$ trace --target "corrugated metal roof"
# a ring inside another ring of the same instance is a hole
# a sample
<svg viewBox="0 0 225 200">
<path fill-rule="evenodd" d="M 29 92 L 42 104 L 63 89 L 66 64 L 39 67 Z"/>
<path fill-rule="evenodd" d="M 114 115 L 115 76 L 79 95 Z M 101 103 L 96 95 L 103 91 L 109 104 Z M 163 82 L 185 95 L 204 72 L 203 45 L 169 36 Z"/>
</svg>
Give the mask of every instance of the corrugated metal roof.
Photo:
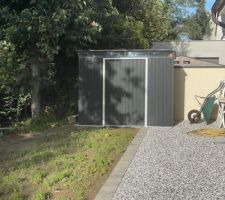
<svg viewBox="0 0 225 200">
<path fill-rule="evenodd" d="M 108 57 L 119 57 L 117 56 L 124 57 L 147 57 L 152 56 L 159 57 L 163 56 L 176 58 L 175 57 L 175 51 L 174 51 L 171 49 L 159 49 L 155 50 L 151 49 L 135 49 L 127 50 L 123 49 L 121 50 L 79 50 L 77 51 L 79 56 L 83 56 L 83 57 L 87 56 Z"/>
<path fill-rule="evenodd" d="M 205 68 L 214 67 L 216 68 L 221 67 L 225 67 L 224 65 L 217 64 L 204 61 L 197 59 L 192 58 L 183 56 L 180 56 L 176 58 L 174 62 L 174 66 L 177 67 L 204 67 L 202 68 L 207 67 Z"/>
</svg>

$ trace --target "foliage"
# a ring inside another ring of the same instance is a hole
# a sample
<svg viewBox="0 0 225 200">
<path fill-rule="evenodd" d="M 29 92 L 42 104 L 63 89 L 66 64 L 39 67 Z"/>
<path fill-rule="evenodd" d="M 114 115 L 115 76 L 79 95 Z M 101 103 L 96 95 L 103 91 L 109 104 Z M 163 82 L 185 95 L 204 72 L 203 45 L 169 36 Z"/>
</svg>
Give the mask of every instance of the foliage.
<svg viewBox="0 0 225 200">
<path fill-rule="evenodd" d="M 171 40 L 178 39 L 179 35 L 182 31 L 181 26 L 183 23 L 185 16 L 185 15 L 181 6 L 176 3 L 178 2 L 171 0 L 165 0 L 164 3 L 164 11 L 166 15 L 168 15 L 170 20 L 169 21 L 168 32 L 168 36 L 164 39 L 169 40 Z"/>
<path fill-rule="evenodd" d="M 182 35 L 185 30 L 184 24 L 189 14 L 188 9 L 193 8 L 195 5 L 195 0 L 164 0 L 164 11 L 167 16 L 169 20 L 168 31 L 168 36 L 164 39 L 167 40 L 179 40 L 181 35 Z"/>
<path fill-rule="evenodd" d="M 11 119 L 19 119 L 23 115 L 27 115 L 27 106 L 29 105 L 30 95 L 29 91 L 27 91 L 27 84 L 24 85 L 24 87 L 20 87 L 22 84 L 27 83 L 27 77 L 28 79 L 26 68 L 21 67 L 23 66 L 17 67 L 16 65 L 17 55 L 16 57 L 15 47 L 12 43 L 4 41 L 0 41 L 0 125 L 7 125 Z"/>
<path fill-rule="evenodd" d="M 197 4 L 197 9 L 196 13 L 192 16 L 189 17 L 186 21 L 185 27 L 186 31 L 187 32 L 190 39 L 195 40 L 203 40 L 204 36 L 206 36 L 210 34 L 210 17 L 209 13 L 205 10 L 205 0 L 196 0 Z"/>
<path fill-rule="evenodd" d="M 51 108 L 46 107 L 44 111 L 39 119 L 34 119 L 30 118 L 21 120 L 15 123 L 14 124 L 14 128 L 18 131 L 16 132 L 27 133 L 32 133 L 41 132 L 50 128 L 55 128 L 66 124 L 65 118 L 64 120 L 63 118 L 61 119 L 56 117 L 56 116 L 51 109 Z"/>
<path fill-rule="evenodd" d="M 143 24 L 142 36 L 146 39 L 148 43 L 148 47 L 150 47 L 153 41 L 159 41 L 167 37 L 168 31 L 167 32 L 169 23 L 168 25 L 169 20 L 168 15 L 164 13 L 163 7 L 163 3 L 159 0 L 144 0 L 136 1 L 132 0 L 130 1 L 126 0 L 122 1 L 117 0 L 113 0 L 113 3 L 120 13 L 124 15 L 129 16 L 136 20 L 136 21 L 144 23 Z"/>
<path fill-rule="evenodd" d="M 0 29 L 0 60 L 1 72 L 0 79 L 2 87 L 0 91 L 1 101 L 2 118 L 6 121 L 17 118 L 21 110 L 21 101 L 15 102 L 22 96 L 32 94 L 32 84 L 29 65 L 33 63 L 38 63 L 41 73 L 40 80 L 42 84 L 41 90 L 49 89 L 55 86 L 55 56 L 59 53 L 60 49 L 66 47 L 61 44 L 68 39 L 75 49 L 80 48 L 94 42 L 96 35 L 100 30 L 99 26 L 95 24 L 91 18 L 93 14 L 93 7 L 94 1 L 84 1 L 76 0 L 60 1 L 60 0 L 48 2 L 44 0 L 40 1 L 31 0 L 27 1 L 1 1 L 0 6 Z M 26 101 L 23 109 L 30 105 L 30 101 Z M 16 118 L 10 113 L 17 113 Z M 26 114 L 29 116 L 30 112 Z"/>
<path fill-rule="evenodd" d="M 0 178 L 1 176 L 0 187 L 0 199 L 63 199 L 87 199 L 88 194 L 93 186 L 102 185 L 99 181 L 108 171 L 113 162 L 118 159 L 134 136 L 136 129 L 104 129 L 78 130 L 73 127 L 66 126 L 49 130 L 44 134 L 34 135 L 28 140 L 20 140 L 16 142 L 16 148 L 12 148 L 12 145 L 7 145 L 13 141 L 5 139 L 0 147 L 1 161 Z"/>
<path fill-rule="evenodd" d="M 202 40 L 204 36 L 206 36 L 210 31 L 209 22 L 210 18 L 209 14 L 205 9 L 205 1 L 203 0 L 164 0 L 163 2 L 164 8 L 164 12 L 166 13 L 169 20 L 168 32 L 168 36 L 164 39 L 166 40 L 170 40 L 191 39 L 197 39 Z"/>
<path fill-rule="evenodd" d="M 7 7 L 3 7 L 3 11 L 5 15 L 5 20 L 3 34 L 4 38 L 7 39 L 15 45 L 16 51 L 27 63 L 29 59 L 40 59 L 44 62 L 53 62 L 55 56 L 60 49 L 59 42 L 60 40 L 65 34 L 69 28 L 80 31 L 72 35 L 74 41 L 79 42 L 82 47 L 84 42 L 86 44 L 93 41 L 94 36 L 99 30 L 97 26 L 93 25 L 93 21 L 90 19 L 92 10 L 91 7 L 93 4 L 91 0 L 88 1 L 72 0 L 63 1 L 59 0 L 49 2 L 45 0 L 38 1 L 32 0 L 23 3 L 11 0 L 11 3 Z"/>
<path fill-rule="evenodd" d="M 123 47 L 123 46 L 129 49 L 136 48 L 149 48 L 149 41 L 143 36 L 144 28 L 144 24 L 140 21 L 135 20 L 134 18 L 122 15 L 118 15 L 120 16 L 114 16 L 109 19 L 109 22 L 102 32 L 102 34 L 106 36 L 99 43 L 99 48 L 104 48 L 112 49 L 116 48 L 117 49 Z"/>
</svg>

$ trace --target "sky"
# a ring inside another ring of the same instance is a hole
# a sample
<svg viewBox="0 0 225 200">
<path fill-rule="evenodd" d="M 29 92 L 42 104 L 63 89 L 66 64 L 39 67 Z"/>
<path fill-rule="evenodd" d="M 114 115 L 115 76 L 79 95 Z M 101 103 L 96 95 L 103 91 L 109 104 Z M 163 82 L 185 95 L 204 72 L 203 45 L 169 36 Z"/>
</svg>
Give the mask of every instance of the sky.
<svg viewBox="0 0 225 200">
<path fill-rule="evenodd" d="M 213 4 L 214 4 L 215 0 L 206 0 L 206 9 L 210 11 Z"/>
<path fill-rule="evenodd" d="M 213 5 L 216 0 L 206 0 L 206 5 L 205 6 L 208 11 L 211 12 L 212 5 Z M 195 11 L 195 9 L 194 8 L 190 8 L 188 9 L 189 13 L 189 14 L 193 14 Z"/>
</svg>

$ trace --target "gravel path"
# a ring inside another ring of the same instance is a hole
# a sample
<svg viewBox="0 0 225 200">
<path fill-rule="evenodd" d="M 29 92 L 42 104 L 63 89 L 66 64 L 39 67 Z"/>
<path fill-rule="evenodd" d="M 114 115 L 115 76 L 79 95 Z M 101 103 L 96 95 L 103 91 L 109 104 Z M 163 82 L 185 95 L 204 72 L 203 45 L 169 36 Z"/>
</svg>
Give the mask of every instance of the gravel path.
<svg viewBox="0 0 225 200">
<path fill-rule="evenodd" d="M 138 150 L 119 186 L 112 200 L 138 200 L 155 199 L 159 200 L 180 199 L 202 199 L 206 200 L 213 199 L 225 199 L 225 137 L 220 137 L 214 138 L 194 136 L 186 133 L 192 130 L 207 127 L 203 122 L 203 124 L 191 125 L 187 122 L 183 122 L 172 128 L 149 128 L 148 132 Z"/>
</svg>

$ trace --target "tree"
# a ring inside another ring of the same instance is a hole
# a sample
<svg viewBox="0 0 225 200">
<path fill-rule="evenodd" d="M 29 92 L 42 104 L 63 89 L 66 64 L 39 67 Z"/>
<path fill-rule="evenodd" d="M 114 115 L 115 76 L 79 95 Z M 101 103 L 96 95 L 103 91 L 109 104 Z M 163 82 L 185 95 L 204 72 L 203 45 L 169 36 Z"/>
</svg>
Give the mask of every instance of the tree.
<svg viewBox="0 0 225 200">
<path fill-rule="evenodd" d="M 166 36 L 167 38 L 168 30 L 168 21 L 169 21 L 168 17 L 164 12 L 163 7 L 163 3 L 159 0 L 142 0 L 138 1 L 132 0 L 126 0 L 122 1 L 118 0 L 113 0 L 113 4 L 116 8 L 120 14 L 127 16 L 138 22 L 143 24 L 143 28 L 139 27 L 144 30 L 138 30 L 143 33 L 142 34 L 143 39 L 144 39 L 148 41 L 148 48 L 150 47 L 153 41 L 158 41 L 163 40 Z M 135 29 L 136 27 L 131 27 L 129 28 Z M 146 45 L 142 47 L 143 48 L 147 47 L 146 46 Z"/>
<path fill-rule="evenodd" d="M 144 31 L 144 26 L 142 22 L 138 21 L 131 17 L 122 15 L 117 15 L 119 16 L 114 16 L 107 20 L 109 21 L 108 25 L 104 26 L 102 33 L 102 35 L 104 35 L 98 43 L 98 48 L 103 49 L 116 49 L 125 48 L 129 49 L 136 48 L 148 48 L 149 46 L 149 42 L 147 38 L 146 39 L 143 33 Z"/>
<path fill-rule="evenodd" d="M 169 17 L 165 12 L 164 14 L 164 8 L 162 2 L 158 0 L 147 1 L 145 0 L 145 5 L 144 3 L 145 11 L 142 16 L 141 14 L 139 19 L 143 18 L 144 28 L 144 32 L 146 37 L 149 41 L 150 45 L 151 45 L 153 41 L 161 41 L 165 39 L 168 35 Z"/>
<path fill-rule="evenodd" d="M 165 0 L 164 3 L 164 11 L 166 15 L 168 15 L 169 20 L 168 31 L 168 36 L 164 39 L 169 40 L 171 40 L 178 39 L 179 33 L 180 35 L 181 29 L 178 27 L 181 25 L 182 25 L 184 18 L 183 13 L 181 7 L 180 8 L 176 2 L 177 1 L 169 0 Z"/>
<path fill-rule="evenodd" d="M 32 93 L 31 107 L 32 117 L 37 119 L 40 115 L 41 107 L 40 93 L 42 80 L 46 75 L 50 65 L 54 65 L 54 58 L 58 53 L 60 49 L 60 42 L 66 34 L 70 33 L 70 40 L 74 45 L 76 47 L 81 47 L 93 42 L 94 42 L 96 35 L 100 30 L 98 24 L 93 22 L 92 16 L 93 14 L 93 9 L 95 6 L 94 1 L 70 0 L 65 1 L 63 0 L 50 1 L 42 0 L 38 1 L 34 0 L 25 1 L 18 1 L 12 0 L 8 1 L 1 1 L 0 6 L 0 12 L 1 18 L 0 25 L 1 31 L 0 36 L 0 40 L 14 45 L 17 59 L 15 61 L 17 66 L 31 71 L 30 76 L 31 74 L 31 95 Z"/>
<path fill-rule="evenodd" d="M 180 35 L 185 31 L 185 27 L 184 25 L 187 18 L 189 14 L 188 10 L 191 8 L 195 7 L 195 0 L 164 0 L 163 3 L 164 7 L 164 11 L 167 16 L 168 20 L 169 18 L 168 32 L 168 36 L 164 39 L 167 40 L 175 40 L 180 39 Z"/>
<path fill-rule="evenodd" d="M 205 6 L 205 0 L 196 0 L 197 5 L 197 9 L 195 14 L 189 17 L 186 21 L 185 25 L 185 29 L 188 34 L 189 38 L 193 40 L 203 40 L 204 36 L 210 34 L 210 16 L 208 12 L 206 11 Z"/>
</svg>

